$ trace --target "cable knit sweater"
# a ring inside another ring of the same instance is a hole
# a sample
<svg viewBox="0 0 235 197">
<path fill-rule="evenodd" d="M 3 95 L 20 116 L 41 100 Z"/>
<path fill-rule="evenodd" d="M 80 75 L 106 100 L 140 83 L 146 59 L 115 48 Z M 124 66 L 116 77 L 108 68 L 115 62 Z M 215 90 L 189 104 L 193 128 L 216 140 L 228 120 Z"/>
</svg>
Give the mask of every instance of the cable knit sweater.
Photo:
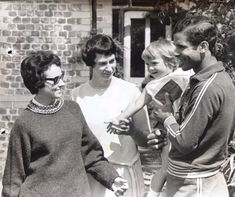
<svg viewBox="0 0 235 197">
<path fill-rule="evenodd" d="M 87 125 L 79 107 L 74 101 L 66 101 L 59 111 L 53 114 L 38 114 L 26 109 L 16 121 L 12 130 L 10 139 L 6 164 L 3 180 L 3 188 L 2 197 L 90 197 L 90 190 L 87 178 L 87 173 L 89 173 L 105 186 L 110 189 L 114 180 L 118 175 L 112 166 L 103 155 L 103 151 L 97 139 L 91 132 Z"/>
</svg>

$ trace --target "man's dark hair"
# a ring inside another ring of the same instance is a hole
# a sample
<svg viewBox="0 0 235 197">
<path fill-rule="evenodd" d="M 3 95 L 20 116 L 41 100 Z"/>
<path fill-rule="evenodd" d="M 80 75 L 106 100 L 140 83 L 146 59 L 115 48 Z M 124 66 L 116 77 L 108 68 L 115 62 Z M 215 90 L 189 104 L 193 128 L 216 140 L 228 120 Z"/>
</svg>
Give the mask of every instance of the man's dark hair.
<svg viewBox="0 0 235 197">
<path fill-rule="evenodd" d="M 102 54 L 107 56 L 112 54 L 116 55 L 117 49 L 117 47 L 115 43 L 111 37 L 107 35 L 101 34 L 97 34 L 87 41 L 85 45 L 82 50 L 82 58 L 84 62 L 85 62 L 87 66 L 93 67 L 95 63 L 96 54 Z"/>
<path fill-rule="evenodd" d="M 38 52 L 33 52 L 21 62 L 21 75 L 23 79 L 25 85 L 32 94 L 37 94 L 39 89 L 44 87 L 45 79 L 44 72 L 53 64 L 57 65 L 57 66 L 61 67 L 61 65 L 60 58 L 56 55 L 49 51 L 36 51 Z"/>
<path fill-rule="evenodd" d="M 203 41 L 207 41 L 209 44 L 209 48 L 212 54 L 216 56 L 216 47 L 215 47 L 217 39 L 218 33 L 217 28 L 215 24 L 209 17 L 196 15 L 188 15 L 183 19 L 176 24 L 176 26 L 174 30 L 175 33 L 179 32 L 183 32 L 187 37 L 187 39 L 193 46 L 197 46 Z"/>
<path fill-rule="evenodd" d="M 188 15 L 187 15 L 183 18 L 177 22 L 174 28 L 174 33 L 180 32 L 184 30 L 184 29 L 190 25 L 194 25 L 199 23 L 203 21 L 204 22 L 211 22 L 211 19 L 209 17 L 201 15 L 194 15 L 190 14 Z"/>
</svg>

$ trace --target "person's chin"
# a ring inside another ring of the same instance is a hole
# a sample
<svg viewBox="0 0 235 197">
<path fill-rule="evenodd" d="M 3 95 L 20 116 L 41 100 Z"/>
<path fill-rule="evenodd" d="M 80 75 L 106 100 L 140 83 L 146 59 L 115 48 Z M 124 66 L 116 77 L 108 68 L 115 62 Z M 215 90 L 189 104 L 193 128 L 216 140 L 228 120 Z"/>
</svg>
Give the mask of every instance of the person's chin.
<svg viewBox="0 0 235 197">
<path fill-rule="evenodd" d="M 58 91 L 54 93 L 54 97 L 57 98 L 61 98 L 63 95 L 62 91 Z"/>
<path fill-rule="evenodd" d="M 186 71 L 187 69 L 188 68 L 181 66 L 183 67 L 181 67 L 183 71 Z"/>
<path fill-rule="evenodd" d="M 189 68 L 188 64 L 185 64 L 183 63 L 179 66 L 181 67 L 183 71 L 189 70 L 189 69 L 188 66 Z"/>
<path fill-rule="evenodd" d="M 157 77 L 159 75 L 158 72 L 149 72 L 151 76 Z"/>
<path fill-rule="evenodd" d="M 108 74 L 110 75 L 105 74 L 107 75 L 104 75 L 104 77 L 106 80 L 110 80 L 112 78 L 113 74 Z"/>
</svg>

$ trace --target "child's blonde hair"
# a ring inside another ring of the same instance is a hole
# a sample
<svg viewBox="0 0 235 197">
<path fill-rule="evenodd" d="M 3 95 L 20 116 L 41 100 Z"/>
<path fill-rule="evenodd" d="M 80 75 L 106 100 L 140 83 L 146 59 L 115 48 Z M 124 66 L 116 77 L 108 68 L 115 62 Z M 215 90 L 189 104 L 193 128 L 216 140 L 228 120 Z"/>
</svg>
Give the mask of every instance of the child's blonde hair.
<svg viewBox="0 0 235 197">
<path fill-rule="evenodd" d="M 158 40 L 151 43 L 150 44 L 150 45 L 145 48 L 141 56 L 144 61 L 148 60 L 152 60 L 156 58 L 156 57 L 160 55 L 164 62 L 167 67 L 172 68 L 173 71 L 177 69 L 178 67 L 178 63 L 177 59 L 175 55 L 175 45 L 170 41 L 163 38 L 159 38 Z"/>
</svg>

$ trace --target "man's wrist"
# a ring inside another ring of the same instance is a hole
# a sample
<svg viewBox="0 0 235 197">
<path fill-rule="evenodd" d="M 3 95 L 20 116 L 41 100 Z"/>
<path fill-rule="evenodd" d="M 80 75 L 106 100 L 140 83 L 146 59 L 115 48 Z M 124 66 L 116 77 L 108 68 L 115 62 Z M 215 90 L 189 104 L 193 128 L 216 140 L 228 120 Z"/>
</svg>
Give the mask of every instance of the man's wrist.
<svg viewBox="0 0 235 197">
<path fill-rule="evenodd" d="M 164 121 L 164 123 L 163 123 L 165 128 L 168 128 L 166 127 L 172 124 L 177 123 L 175 118 L 172 113 L 171 115 L 167 117 Z"/>
</svg>

